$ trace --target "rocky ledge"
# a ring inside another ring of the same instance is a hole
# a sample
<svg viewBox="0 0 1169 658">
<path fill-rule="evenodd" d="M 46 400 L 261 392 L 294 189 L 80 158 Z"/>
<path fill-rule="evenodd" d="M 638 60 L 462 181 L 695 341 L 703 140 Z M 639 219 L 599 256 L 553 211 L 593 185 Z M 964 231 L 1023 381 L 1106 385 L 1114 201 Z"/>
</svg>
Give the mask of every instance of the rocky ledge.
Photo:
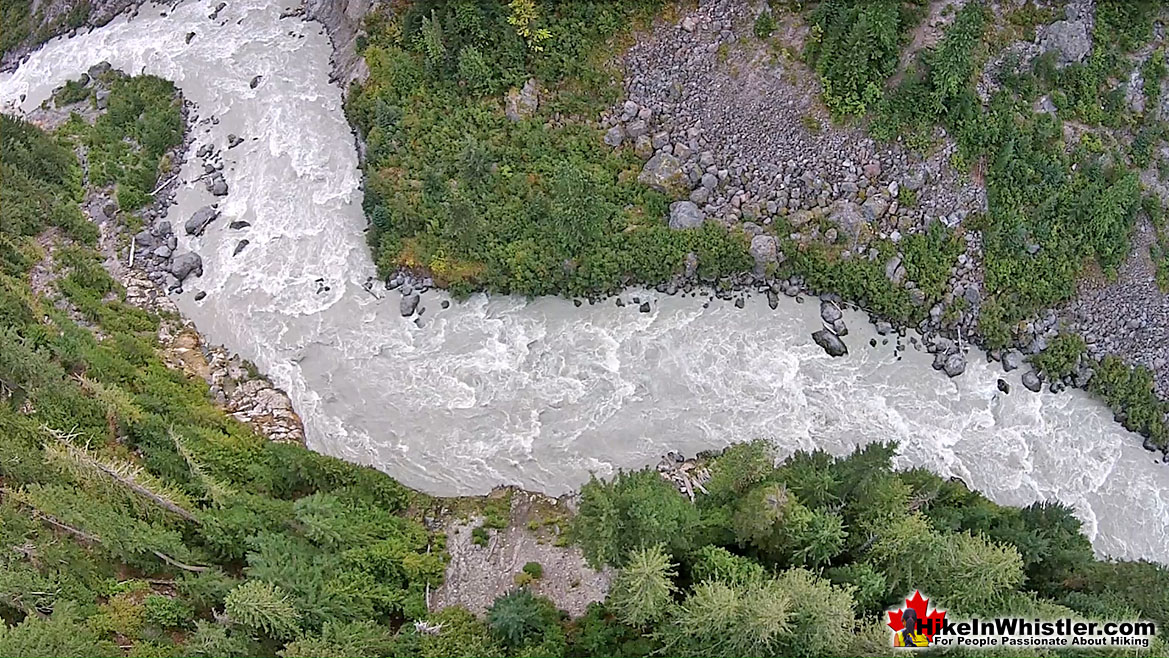
<svg viewBox="0 0 1169 658">
<path fill-rule="evenodd" d="M 204 379 L 215 402 L 233 417 L 251 427 L 268 440 L 304 444 L 303 424 L 286 394 L 257 372 L 254 366 L 237 355 L 231 355 L 222 346 L 207 346 L 191 323 L 164 323 L 159 333 L 164 358 L 170 366 Z"/>
<path fill-rule="evenodd" d="M 373 0 L 302 0 L 302 4 L 296 8 L 285 12 L 282 17 L 300 16 L 320 23 L 326 31 L 333 46 L 331 81 L 336 82 L 341 88 L 343 93 L 347 92 L 350 84 L 355 81 L 363 81 L 368 77 L 369 71 L 364 59 L 358 55 L 356 46 L 358 36 L 363 32 L 362 20 L 374 4 Z"/>
</svg>

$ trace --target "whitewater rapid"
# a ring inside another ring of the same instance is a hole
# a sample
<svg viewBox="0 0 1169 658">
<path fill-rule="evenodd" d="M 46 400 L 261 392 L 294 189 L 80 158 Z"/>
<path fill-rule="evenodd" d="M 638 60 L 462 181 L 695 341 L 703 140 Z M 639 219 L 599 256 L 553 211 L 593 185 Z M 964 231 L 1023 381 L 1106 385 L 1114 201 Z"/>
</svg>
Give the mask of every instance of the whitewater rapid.
<svg viewBox="0 0 1169 658">
<path fill-rule="evenodd" d="M 576 307 L 567 300 L 476 296 L 441 310 L 439 294 L 424 295 L 422 327 L 399 315 L 397 293 L 361 288 L 374 269 L 364 240 L 359 165 L 338 88 L 328 82 L 330 44 L 319 24 L 279 18 L 283 6 L 264 0 L 234 0 L 212 21 L 213 3 L 202 0 L 169 7 L 146 5 L 133 21 L 122 16 L 100 30 L 47 44 L 13 74 L 0 76 L 0 105 L 28 111 L 46 99 L 52 89 L 103 59 L 130 73 L 147 72 L 173 80 L 197 106 L 196 148 L 209 141 L 224 149 L 228 132 L 244 137 L 244 144 L 224 152 L 229 196 L 220 204 L 223 215 L 201 238 L 185 238 L 180 250 L 195 248 L 203 257 L 205 274 L 175 300 L 207 336 L 250 359 L 288 392 L 305 424 L 309 448 L 378 467 L 410 486 L 435 494 L 475 494 L 506 483 L 557 494 L 579 486 L 593 472 L 602 476 L 651 463 L 670 448 L 692 453 L 762 436 L 787 451 L 820 447 L 838 454 L 870 441 L 897 440 L 900 466 L 925 466 L 945 476 L 956 475 L 1002 504 L 1057 499 L 1074 506 L 1099 553 L 1169 562 L 1169 470 L 1140 448 L 1141 440 L 1114 423 L 1108 410 L 1079 391 L 1033 394 L 974 351 L 965 375 L 952 381 L 931 369 L 928 355 L 909 349 L 899 361 L 889 345 L 868 346 L 873 330 L 860 313 L 848 313 L 850 356 L 831 360 L 809 338 L 818 323 L 815 299 L 801 305 L 784 297 L 777 312 L 755 297 L 741 311 L 728 303 L 629 292 L 655 301 L 650 314 L 608 303 Z M 169 220 L 178 225 L 211 200 L 190 163 Z M 1012 384 L 1009 396 L 996 391 L 999 376 Z M 239 256 L 230 255 L 241 237 L 251 242 Z M 233 219 L 252 223 L 242 232 L 227 228 Z M 197 289 L 209 293 L 201 303 L 192 299 Z M 320 277 L 331 290 L 316 294 Z"/>
</svg>

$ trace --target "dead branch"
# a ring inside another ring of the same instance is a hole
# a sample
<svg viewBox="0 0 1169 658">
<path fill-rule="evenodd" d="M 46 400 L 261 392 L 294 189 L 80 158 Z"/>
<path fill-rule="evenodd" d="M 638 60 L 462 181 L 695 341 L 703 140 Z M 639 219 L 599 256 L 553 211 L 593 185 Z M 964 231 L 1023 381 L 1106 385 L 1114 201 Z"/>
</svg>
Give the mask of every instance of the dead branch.
<svg viewBox="0 0 1169 658">
<path fill-rule="evenodd" d="M 178 173 L 160 184 L 150 193 L 150 196 L 153 196 L 172 182 L 178 179 Z"/>
<path fill-rule="evenodd" d="M 97 544 L 101 543 L 100 537 L 67 524 L 53 516 L 42 512 L 33 508 L 34 517 L 47 523 L 70 534 L 76 538 L 86 543 Z"/>
<path fill-rule="evenodd" d="M 167 563 L 181 569 L 192 572 L 204 572 L 211 568 L 207 566 L 200 566 L 188 565 L 178 561 L 157 550 L 152 549 L 152 553 Z"/>
<path fill-rule="evenodd" d="M 201 524 L 200 520 L 191 512 L 160 495 L 130 478 L 123 475 L 100 460 L 92 456 L 85 450 L 74 445 L 71 441 L 76 436 L 76 432 L 67 434 L 45 425 L 41 425 L 43 429 L 59 441 L 60 445 L 75 459 L 96 470 L 135 493 L 153 502 L 159 506 L 195 524 Z"/>
</svg>

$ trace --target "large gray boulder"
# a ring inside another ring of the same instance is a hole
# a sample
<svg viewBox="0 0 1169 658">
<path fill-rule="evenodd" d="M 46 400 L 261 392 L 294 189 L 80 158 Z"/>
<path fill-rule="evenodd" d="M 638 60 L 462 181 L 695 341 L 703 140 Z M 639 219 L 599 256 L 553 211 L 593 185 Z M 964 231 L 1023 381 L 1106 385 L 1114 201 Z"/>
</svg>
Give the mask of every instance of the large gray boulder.
<svg viewBox="0 0 1169 658">
<path fill-rule="evenodd" d="M 820 315 L 823 322 L 830 325 L 841 319 L 843 315 L 841 309 L 835 304 L 826 300 L 822 300 L 820 306 Z"/>
<path fill-rule="evenodd" d="M 605 144 L 612 147 L 619 147 L 625 139 L 625 133 L 623 129 L 620 125 L 615 125 L 607 131 L 603 139 Z"/>
<path fill-rule="evenodd" d="M 637 157 L 641 159 L 647 159 L 651 157 L 654 152 L 654 148 L 650 137 L 646 135 L 639 135 L 634 142 L 634 152 Z"/>
<path fill-rule="evenodd" d="M 924 187 L 926 180 L 926 173 L 920 170 L 909 174 L 900 182 L 901 187 L 911 191 L 917 191 Z"/>
<path fill-rule="evenodd" d="M 415 292 L 411 292 L 411 293 L 403 296 L 400 302 L 400 312 L 403 317 L 409 317 L 414 313 L 418 306 L 420 299 L 420 295 Z"/>
<path fill-rule="evenodd" d="M 211 206 L 204 206 L 193 213 L 191 217 L 184 224 L 186 234 L 195 236 L 202 235 L 208 225 L 219 216 L 219 211 Z"/>
<path fill-rule="evenodd" d="M 190 275 L 201 276 L 203 272 L 201 258 L 198 254 L 191 252 L 187 252 L 175 257 L 170 264 L 170 271 L 176 278 L 180 284 Z"/>
<path fill-rule="evenodd" d="M 837 357 L 845 355 L 848 353 L 847 347 L 837 335 L 826 329 L 820 329 L 812 334 L 813 341 L 832 357 Z"/>
<path fill-rule="evenodd" d="M 754 272 L 757 275 L 765 274 L 767 265 L 782 262 L 782 255 L 779 251 L 777 241 L 775 237 L 767 234 L 760 234 L 753 237 L 750 244 L 749 252 L 755 261 Z"/>
<path fill-rule="evenodd" d="M 1023 359 L 1023 355 L 1016 350 L 1011 349 L 1005 352 L 1002 357 L 1002 362 L 1004 371 L 1009 372 L 1018 368 L 1022 365 Z"/>
<path fill-rule="evenodd" d="M 813 213 L 808 210 L 796 210 L 788 215 L 788 220 L 792 227 L 798 228 L 808 223 L 814 219 Z"/>
<path fill-rule="evenodd" d="M 683 230 L 697 228 L 701 226 L 705 220 L 705 216 L 695 203 L 688 201 L 678 201 L 670 204 L 669 223 L 669 228 L 677 230 Z"/>
<path fill-rule="evenodd" d="M 138 247 L 147 248 L 152 248 L 155 244 L 156 238 L 148 229 L 143 229 L 136 234 L 134 240 Z"/>
<path fill-rule="evenodd" d="M 1045 29 L 1039 39 L 1039 46 L 1043 53 L 1054 51 L 1058 53 L 1059 63 L 1064 65 L 1083 61 L 1084 57 L 1091 51 L 1092 42 L 1086 22 L 1061 20 L 1052 24 Z"/>
<path fill-rule="evenodd" d="M 688 180 L 678 159 L 669 153 L 661 152 L 656 154 L 648 160 L 638 178 L 639 182 L 677 198 L 687 195 L 689 189 Z"/>
<path fill-rule="evenodd" d="M 625 126 L 625 130 L 628 136 L 632 138 L 636 138 L 647 134 L 649 130 L 649 125 L 645 120 L 637 119 L 630 122 Z"/>
<path fill-rule="evenodd" d="M 1022 375 L 1022 383 L 1027 389 L 1037 393 L 1042 389 L 1042 380 L 1039 375 L 1035 370 L 1030 370 Z"/>
<path fill-rule="evenodd" d="M 963 353 L 959 352 L 954 352 L 945 356 L 942 365 L 942 370 L 951 378 L 958 376 L 964 372 L 966 365 L 966 359 Z"/>
<path fill-rule="evenodd" d="M 538 108 L 539 102 L 538 86 L 535 78 L 530 78 L 521 89 L 513 89 L 508 92 L 505 103 L 505 114 L 511 121 L 517 121 L 532 116 Z"/>
<path fill-rule="evenodd" d="M 889 200 L 883 194 L 875 194 L 868 197 L 861 208 L 864 219 L 870 223 L 884 216 L 888 209 L 890 204 Z"/>
<path fill-rule="evenodd" d="M 842 232 L 846 234 L 855 241 L 859 234 L 860 228 L 866 223 L 860 209 L 853 203 L 842 200 L 835 203 L 827 217 L 828 221 L 833 224 Z"/>
<path fill-rule="evenodd" d="M 112 70 L 112 65 L 107 61 L 103 61 L 93 65 L 86 71 L 89 78 L 94 79 L 98 78 Z"/>
</svg>

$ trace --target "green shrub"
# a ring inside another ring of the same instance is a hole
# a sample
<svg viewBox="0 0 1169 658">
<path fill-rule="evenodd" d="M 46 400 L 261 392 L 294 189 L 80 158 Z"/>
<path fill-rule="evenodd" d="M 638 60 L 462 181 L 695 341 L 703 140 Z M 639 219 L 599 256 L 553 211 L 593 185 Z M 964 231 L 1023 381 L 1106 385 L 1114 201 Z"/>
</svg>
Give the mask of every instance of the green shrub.
<svg viewBox="0 0 1169 658">
<path fill-rule="evenodd" d="M 540 579 L 543 575 L 543 568 L 541 564 L 533 561 L 525 564 L 522 569 L 522 572 L 530 575 L 534 579 Z"/>
<path fill-rule="evenodd" d="M 759 563 L 746 557 L 735 555 L 723 547 L 708 545 L 699 550 L 691 567 L 692 578 L 697 582 L 716 581 L 735 586 L 744 586 L 762 582 L 767 574 L 766 569 Z"/>
<path fill-rule="evenodd" d="M 776 29 L 776 23 L 770 11 L 764 11 L 754 20 L 753 31 L 756 37 L 762 40 L 768 39 Z"/>
<path fill-rule="evenodd" d="M 472 529 L 472 543 L 482 547 L 487 547 L 489 540 L 489 536 L 487 530 L 481 526 Z"/>
<path fill-rule="evenodd" d="M 181 599 L 152 594 L 145 599 L 143 603 L 145 615 L 145 620 L 149 623 L 165 628 L 171 628 L 185 626 L 190 623 L 193 612 L 192 607 Z"/>
<path fill-rule="evenodd" d="M 1067 333 L 1061 333 L 1051 341 L 1046 349 L 1031 357 L 1031 361 L 1039 370 L 1052 379 L 1060 379 L 1075 371 L 1086 348 L 1084 341 L 1079 335 Z"/>
<path fill-rule="evenodd" d="M 559 616 L 554 606 L 542 597 L 536 597 L 523 587 L 512 591 L 495 600 L 487 613 L 487 621 L 493 635 L 500 641 L 513 648 L 538 643 L 546 636 L 556 634 L 559 630 L 558 626 Z"/>
<path fill-rule="evenodd" d="M 1088 389 L 1102 397 L 1113 410 L 1120 415 L 1123 425 L 1128 429 L 1150 438 L 1154 445 L 1163 450 L 1169 448 L 1169 430 L 1164 423 L 1169 410 L 1169 404 L 1159 400 L 1153 390 L 1153 377 L 1151 372 L 1142 366 L 1130 367 L 1115 356 L 1107 356 L 1098 363 Z"/>
<path fill-rule="evenodd" d="M 1096 37 L 1108 44 L 1116 44 L 1122 51 L 1132 51 L 1145 44 L 1153 36 L 1153 24 L 1158 8 L 1158 3 L 1150 2 L 1132 2 L 1128 0 L 1099 0 L 1096 4 Z"/>
<path fill-rule="evenodd" d="M 1161 83 L 1167 72 L 1164 50 L 1155 50 L 1142 65 L 1141 70 L 1143 82 L 1143 90 L 1146 102 L 1146 113 L 1151 111 L 1160 98 L 1161 92 Z"/>
<path fill-rule="evenodd" d="M 1021 29 L 1023 41 L 1033 41 L 1036 35 L 1035 33 L 1038 26 L 1049 24 L 1058 19 L 1058 8 L 1037 5 L 1034 0 L 1027 0 L 1022 5 L 1007 12 L 1006 17 L 1008 23 Z"/>
<path fill-rule="evenodd" d="M 844 260 L 830 249 L 815 243 L 799 248 L 785 240 L 784 253 L 788 255 L 787 267 L 803 276 L 811 289 L 819 291 L 832 291 L 857 302 L 879 316 L 902 322 L 916 321 L 925 315 L 929 306 L 915 306 L 908 291 L 900 286 L 895 286 L 884 276 L 884 263 L 895 254 L 890 242 L 873 243 L 873 247 L 878 249 L 880 256 L 876 261 L 858 258 Z"/>
<path fill-rule="evenodd" d="M 52 97 L 54 102 L 57 107 L 61 107 L 71 105 L 86 100 L 90 95 L 91 91 L 78 80 L 70 80 L 59 90 L 54 93 Z"/>
<path fill-rule="evenodd" d="M 934 222 L 925 233 L 906 235 L 900 246 L 907 275 L 926 295 L 926 304 L 930 305 L 943 296 L 950 275 L 950 271 L 959 255 L 965 250 L 965 241 L 958 232 L 948 230 L 941 222 Z"/>
<path fill-rule="evenodd" d="M 574 534 L 590 564 L 597 566 L 606 563 L 619 565 L 634 549 L 663 544 L 669 553 L 685 553 L 700 515 L 695 507 L 679 495 L 675 487 L 650 470 L 630 473 L 622 472 L 608 482 L 593 479 L 582 488 L 579 514 L 574 525 Z"/>
</svg>

